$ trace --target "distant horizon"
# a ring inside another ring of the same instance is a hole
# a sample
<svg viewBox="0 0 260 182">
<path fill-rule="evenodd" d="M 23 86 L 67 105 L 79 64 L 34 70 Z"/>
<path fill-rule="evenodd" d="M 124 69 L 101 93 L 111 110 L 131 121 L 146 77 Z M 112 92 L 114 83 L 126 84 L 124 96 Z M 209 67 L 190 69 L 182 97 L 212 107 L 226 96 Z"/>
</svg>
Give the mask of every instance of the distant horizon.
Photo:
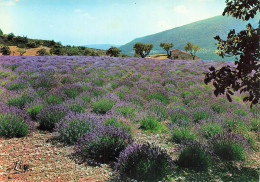
<svg viewBox="0 0 260 182">
<path fill-rule="evenodd" d="M 225 7 L 225 0 L 184 0 L 180 1 L 170 0 L 126 0 L 122 2 L 121 0 L 98 0 L 94 1 L 86 0 L 77 0 L 76 2 L 71 0 L 45 0 L 44 2 L 32 0 L 0 0 L 0 28 L 6 34 L 13 33 L 20 36 L 26 36 L 33 39 L 53 40 L 57 42 L 61 42 L 64 45 L 72 45 L 76 46 L 102 44 L 124 45 L 136 38 L 146 36 L 178 27 L 191 23 L 221 15 Z"/>
</svg>

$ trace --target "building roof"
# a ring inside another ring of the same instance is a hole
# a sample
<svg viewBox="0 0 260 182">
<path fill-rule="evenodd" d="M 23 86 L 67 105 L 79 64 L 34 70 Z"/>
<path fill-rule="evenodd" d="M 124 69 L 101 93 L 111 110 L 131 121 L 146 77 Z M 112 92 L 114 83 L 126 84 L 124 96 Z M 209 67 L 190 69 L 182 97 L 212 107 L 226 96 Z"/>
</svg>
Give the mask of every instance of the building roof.
<svg viewBox="0 0 260 182">
<path fill-rule="evenodd" d="M 190 54 L 186 52 L 179 49 L 175 49 L 170 51 L 171 52 L 180 52 L 185 54 L 189 54 L 190 56 Z"/>
</svg>

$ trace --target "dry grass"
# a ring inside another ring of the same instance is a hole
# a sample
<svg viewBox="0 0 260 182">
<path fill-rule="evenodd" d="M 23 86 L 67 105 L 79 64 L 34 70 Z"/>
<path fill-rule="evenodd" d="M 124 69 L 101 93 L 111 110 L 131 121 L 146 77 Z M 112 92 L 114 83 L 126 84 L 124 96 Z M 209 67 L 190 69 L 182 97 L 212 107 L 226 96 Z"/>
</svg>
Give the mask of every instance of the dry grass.
<svg viewBox="0 0 260 182">
<path fill-rule="evenodd" d="M 23 56 L 35 56 L 37 55 L 37 51 L 38 51 L 43 48 L 45 48 L 48 53 L 50 50 L 50 48 L 46 47 L 40 47 L 38 48 L 34 48 L 26 49 L 25 48 L 26 52 Z M 17 46 L 9 46 L 11 53 L 10 55 L 13 56 L 20 56 L 19 52 L 16 51 L 19 49 Z M 14 54 L 13 52 L 14 50 Z"/>
<path fill-rule="evenodd" d="M 155 55 L 150 55 L 150 58 L 157 59 L 168 59 L 167 54 L 153 54 Z"/>
</svg>

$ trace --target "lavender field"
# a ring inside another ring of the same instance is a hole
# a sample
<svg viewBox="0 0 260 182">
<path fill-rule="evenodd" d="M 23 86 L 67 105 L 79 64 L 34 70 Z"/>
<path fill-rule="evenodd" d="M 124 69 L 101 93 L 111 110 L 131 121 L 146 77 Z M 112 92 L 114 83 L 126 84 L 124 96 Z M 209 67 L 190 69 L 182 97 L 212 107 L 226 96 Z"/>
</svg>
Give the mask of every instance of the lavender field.
<svg viewBox="0 0 260 182">
<path fill-rule="evenodd" d="M 163 60 L 150 59 L 113 57 L 49 56 L 0 56 L 0 138 L 6 141 L 12 138 L 25 138 L 38 131 L 43 131 L 52 134 L 52 137 L 65 146 L 71 146 L 75 155 L 83 161 L 86 166 L 98 166 L 106 164 L 111 171 L 106 180 L 110 181 L 129 181 L 133 179 L 140 181 L 249 181 L 258 181 L 259 159 L 259 104 L 250 108 L 249 103 L 244 103 L 243 99 L 247 94 L 234 93 L 233 101 L 229 102 L 224 96 L 215 97 L 213 85 L 204 85 L 204 74 L 211 65 L 219 68 L 232 62 L 209 61 Z"/>
</svg>

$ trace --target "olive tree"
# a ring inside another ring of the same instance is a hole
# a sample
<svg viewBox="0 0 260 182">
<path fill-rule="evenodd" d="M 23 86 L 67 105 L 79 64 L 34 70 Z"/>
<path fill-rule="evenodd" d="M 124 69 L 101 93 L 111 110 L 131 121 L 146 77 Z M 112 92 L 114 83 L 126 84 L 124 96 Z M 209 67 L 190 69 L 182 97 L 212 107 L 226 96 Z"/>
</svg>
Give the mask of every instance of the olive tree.
<svg viewBox="0 0 260 182">
<path fill-rule="evenodd" d="M 160 47 L 162 47 L 167 53 L 168 58 L 170 56 L 169 53 L 170 48 L 174 47 L 173 43 L 160 43 Z"/>
<path fill-rule="evenodd" d="M 199 46 L 190 42 L 187 42 L 187 46 L 186 44 L 184 48 L 185 50 L 185 51 L 190 53 L 194 61 L 196 56 L 197 51 L 201 49 Z"/>
<path fill-rule="evenodd" d="M 144 58 L 148 55 L 149 55 L 150 52 L 153 48 L 153 44 L 146 44 L 138 42 L 134 44 L 133 48 L 135 51 L 136 55 L 141 56 L 143 58 Z"/>
<path fill-rule="evenodd" d="M 106 55 L 109 55 L 114 57 L 118 57 L 122 51 L 122 50 L 116 47 L 111 46 L 106 52 Z"/>
</svg>

